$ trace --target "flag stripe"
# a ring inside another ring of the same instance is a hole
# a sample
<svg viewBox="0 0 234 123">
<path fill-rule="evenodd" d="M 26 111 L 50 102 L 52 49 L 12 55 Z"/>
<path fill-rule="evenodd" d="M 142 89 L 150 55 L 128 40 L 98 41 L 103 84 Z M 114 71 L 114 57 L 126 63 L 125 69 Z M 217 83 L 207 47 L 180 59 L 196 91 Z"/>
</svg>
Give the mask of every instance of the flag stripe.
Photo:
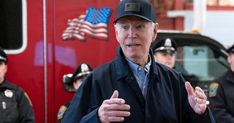
<svg viewBox="0 0 234 123">
<path fill-rule="evenodd" d="M 103 32 L 107 33 L 108 31 L 104 28 L 99 28 L 95 29 L 95 30 L 87 25 L 82 25 L 80 30 L 82 31 L 82 29 L 86 29 L 91 31 L 93 32 L 100 33 L 98 32 Z"/>
<path fill-rule="evenodd" d="M 85 29 L 82 29 L 82 31 L 87 33 L 91 35 L 92 36 L 103 37 L 107 38 L 109 36 L 105 33 L 94 33 L 89 30 Z"/>
<path fill-rule="evenodd" d="M 89 22 L 86 22 L 86 21 L 81 24 L 84 24 L 90 26 L 90 27 L 95 29 L 96 28 L 101 28 L 99 27 L 107 28 L 107 24 L 103 23 L 95 24 L 95 25 Z"/>
</svg>

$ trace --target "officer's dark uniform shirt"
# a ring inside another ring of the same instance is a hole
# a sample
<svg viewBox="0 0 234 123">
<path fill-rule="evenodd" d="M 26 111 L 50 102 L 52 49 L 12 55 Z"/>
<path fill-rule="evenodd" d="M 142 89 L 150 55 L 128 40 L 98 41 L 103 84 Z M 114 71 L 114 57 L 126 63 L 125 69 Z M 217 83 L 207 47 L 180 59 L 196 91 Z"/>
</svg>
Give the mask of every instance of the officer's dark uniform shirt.
<svg viewBox="0 0 234 123">
<path fill-rule="evenodd" d="M 115 90 L 119 90 L 119 97 L 124 99 L 126 103 L 130 105 L 130 111 L 131 115 L 124 120 L 123 123 L 210 123 L 210 113 L 208 109 L 204 114 L 200 115 L 196 114 L 190 106 L 188 102 L 188 98 L 187 93 L 185 89 L 184 81 L 183 77 L 173 70 L 170 70 L 154 61 L 151 53 L 150 58 L 151 56 L 152 63 L 150 67 L 150 76 L 148 85 L 147 94 L 145 99 L 138 84 L 136 79 L 127 62 L 122 52 L 121 48 L 118 48 L 117 54 L 117 58 L 113 61 L 112 61 L 93 71 L 86 79 L 82 84 L 80 88 L 76 93 L 61 123 L 100 123 L 98 115 L 98 109 L 102 103 L 105 99 L 109 99 L 114 91 Z"/>
<path fill-rule="evenodd" d="M 230 70 L 223 75 L 212 83 L 210 87 L 209 98 L 210 96 L 211 105 L 212 109 L 214 112 L 217 123 L 234 123 L 234 72 Z"/>
<path fill-rule="evenodd" d="M 18 87 L 14 84 L 10 83 L 6 80 L 3 80 L 5 81 L 1 84 L 0 85 L 0 123 L 34 123 L 34 115 L 31 103 L 27 95 L 23 90 L 23 89 Z"/>
</svg>

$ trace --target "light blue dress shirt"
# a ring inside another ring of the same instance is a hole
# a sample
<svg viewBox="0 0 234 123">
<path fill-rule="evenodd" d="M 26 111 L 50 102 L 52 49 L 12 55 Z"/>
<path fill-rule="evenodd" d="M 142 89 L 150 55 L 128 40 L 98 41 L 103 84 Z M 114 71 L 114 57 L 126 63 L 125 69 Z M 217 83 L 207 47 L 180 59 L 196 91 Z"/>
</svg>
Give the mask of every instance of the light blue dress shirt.
<svg viewBox="0 0 234 123">
<path fill-rule="evenodd" d="M 149 56 L 149 62 L 143 67 L 142 67 L 138 65 L 126 58 L 131 69 L 134 75 L 141 90 L 144 97 L 146 97 L 148 84 L 149 82 L 149 74 L 151 62 L 151 58 Z"/>
</svg>

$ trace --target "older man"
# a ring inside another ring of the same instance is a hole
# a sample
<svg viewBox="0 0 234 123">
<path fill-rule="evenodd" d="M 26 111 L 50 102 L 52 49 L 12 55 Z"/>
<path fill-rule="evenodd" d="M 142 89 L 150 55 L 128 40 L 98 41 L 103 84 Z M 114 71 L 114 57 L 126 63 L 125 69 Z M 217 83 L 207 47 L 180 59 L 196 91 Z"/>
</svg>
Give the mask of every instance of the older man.
<svg viewBox="0 0 234 123">
<path fill-rule="evenodd" d="M 122 0 L 118 5 L 116 18 L 114 22 L 116 37 L 120 46 L 117 51 L 117 58 L 111 62 L 107 63 L 93 71 L 84 82 L 76 94 L 62 122 L 63 123 L 100 123 L 120 122 L 129 123 L 182 123 L 186 122 L 193 123 L 211 123 L 210 118 L 209 111 L 206 104 L 206 97 L 203 91 L 198 87 L 194 90 L 188 81 L 185 84 L 183 77 L 171 69 L 170 70 L 154 61 L 153 55 L 150 50 L 151 42 L 157 37 L 158 24 L 156 20 L 154 9 L 151 4 L 143 0 Z"/>
</svg>

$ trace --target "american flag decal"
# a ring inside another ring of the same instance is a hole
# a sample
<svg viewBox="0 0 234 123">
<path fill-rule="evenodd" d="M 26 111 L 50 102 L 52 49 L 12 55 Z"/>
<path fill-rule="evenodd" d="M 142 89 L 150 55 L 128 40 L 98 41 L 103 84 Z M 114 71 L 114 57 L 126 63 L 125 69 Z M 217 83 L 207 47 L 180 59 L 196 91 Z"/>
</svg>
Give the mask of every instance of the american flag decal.
<svg viewBox="0 0 234 123">
<path fill-rule="evenodd" d="M 65 29 L 62 35 L 63 40 L 72 40 L 76 39 L 83 40 L 83 42 L 86 38 L 86 36 L 91 36 L 91 37 L 99 39 L 104 40 L 108 39 L 108 24 L 112 11 L 110 8 L 98 8 L 100 9 L 92 8 L 88 8 L 88 11 L 87 9 L 86 14 L 82 14 L 78 17 L 73 19 L 69 19 L 67 23 L 68 27 Z"/>
</svg>

